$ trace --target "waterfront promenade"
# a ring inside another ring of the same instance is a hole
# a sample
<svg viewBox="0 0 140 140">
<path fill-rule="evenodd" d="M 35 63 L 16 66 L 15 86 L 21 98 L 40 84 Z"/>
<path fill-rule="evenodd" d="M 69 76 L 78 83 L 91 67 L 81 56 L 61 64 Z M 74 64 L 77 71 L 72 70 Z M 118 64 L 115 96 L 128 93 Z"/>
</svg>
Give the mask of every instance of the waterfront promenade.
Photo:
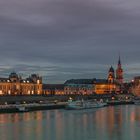
<svg viewBox="0 0 140 140">
<path fill-rule="evenodd" d="M 41 95 L 43 96 L 38 95 L 26 96 L 21 95 L 15 96 L 0 96 L 0 113 L 12 113 L 28 111 L 46 110 L 55 109 L 61 109 L 65 108 L 66 105 L 69 98 L 71 98 L 74 100 L 82 100 L 80 99 L 89 100 L 96 100 L 100 101 L 101 100 L 107 103 L 107 105 L 112 105 L 129 104 L 134 104 L 133 99 L 133 95 L 126 95 L 128 94 L 122 95 L 111 94 L 108 94 L 104 95 L 67 95 L 47 96 Z M 21 108 L 24 108 L 24 110 L 20 111 Z"/>
</svg>

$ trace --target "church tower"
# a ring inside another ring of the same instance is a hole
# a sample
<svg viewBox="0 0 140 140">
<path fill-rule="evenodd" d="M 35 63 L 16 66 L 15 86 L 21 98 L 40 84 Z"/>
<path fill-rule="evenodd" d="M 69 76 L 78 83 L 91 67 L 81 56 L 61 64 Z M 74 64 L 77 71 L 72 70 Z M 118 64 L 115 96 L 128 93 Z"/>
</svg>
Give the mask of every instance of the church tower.
<svg viewBox="0 0 140 140">
<path fill-rule="evenodd" d="M 119 84 L 123 84 L 123 69 L 122 69 L 120 56 L 119 55 L 118 65 L 116 71 L 116 80 Z"/>
<path fill-rule="evenodd" d="M 115 78 L 114 70 L 115 69 L 111 66 L 108 73 L 108 81 L 109 83 L 113 83 Z"/>
</svg>

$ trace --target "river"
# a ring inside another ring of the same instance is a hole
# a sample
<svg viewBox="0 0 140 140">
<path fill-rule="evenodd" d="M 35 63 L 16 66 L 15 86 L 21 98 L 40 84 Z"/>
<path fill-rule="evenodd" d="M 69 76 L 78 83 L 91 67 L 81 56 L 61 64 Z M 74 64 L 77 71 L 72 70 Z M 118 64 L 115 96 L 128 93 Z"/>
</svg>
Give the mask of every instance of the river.
<svg viewBox="0 0 140 140">
<path fill-rule="evenodd" d="M 140 106 L 132 105 L 121 105 L 119 106 L 112 106 L 101 108 L 96 109 L 80 110 L 63 110 L 65 109 L 55 110 L 38 111 L 32 112 L 22 113 L 4 114 L 0 114 L 0 140 L 140 140 Z"/>
</svg>

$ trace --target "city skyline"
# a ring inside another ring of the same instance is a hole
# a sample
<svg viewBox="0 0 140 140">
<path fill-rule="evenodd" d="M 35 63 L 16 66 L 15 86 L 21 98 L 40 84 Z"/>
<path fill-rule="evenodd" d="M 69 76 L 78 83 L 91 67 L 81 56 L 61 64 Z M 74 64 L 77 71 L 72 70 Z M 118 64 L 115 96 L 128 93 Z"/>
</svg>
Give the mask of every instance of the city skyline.
<svg viewBox="0 0 140 140">
<path fill-rule="evenodd" d="M 65 80 L 60 82 L 60 80 L 58 83 L 54 81 L 52 81 L 52 83 L 50 81 L 50 84 L 59 84 L 61 83 L 61 84 L 65 82 L 70 79 L 76 79 L 76 78 L 80 79 L 84 78 L 85 79 L 97 79 L 95 78 L 100 79 L 108 79 L 108 73 L 110 70 L 110 68 L 113 68 L 114 74 L 115 77 L 113 78 L 117 78 L 118 77 L 117 74 L 118 68 L 121 68 L 121 58 L 119 54 L 118 63 L 117 61 L 116 66 L 110 65 L 110 67 L 108 67 L 108 70 L 105 76 L 103 77 L 96 77 L 98 76 L 94 77 L 88 77 L 87 75 L 79 77 L 69 77 L 69 79 L 63 79 Z M 11 72 L 11 73 L 15 73 L 19 75 L 20 77 L 25 78 L 33 74 L 35 74 L 39 75 L 39 71 L 29 72 L 25 73 L 21 73 L 21 71 L 18 71 L 18 72 L 14 70 L 12 71 Z M 39 76 L 42 76 L 42 79 L 44 83 L 49 83 L 48 80 L 47 82 L 45 78 L 44 80 L 45 77 L 41 75 Z M 8 77 L 10 73 L 9 74 L 7 70 L 7 73 L 4 75 L 3 75 L 6 79 Z M 130 81 L 130 78 L 129 81 L 128 81 L 125 79 L 124 78 L 124 82 L 130 82 L 134 77 L 132 77 Z M 27 69 L 30 68 L 28 65 Z M 123 75 L 122 73 L 122 77 L 123 79 Z M 0 77 L 2 78 L 2 74 Z M 122 71 L 123 73 L 123 68 Z M 137 76 L 139 75 L 134 75 Z"/>
<path fill-rule="evenodd" d="M 111 65 L 116 69 L 118 58 L 118 51 L 121 54 L 122 66 L 124 70 L 124 80 L 130 80 L 135 76 L 140 75 L 140 55 L 139 57 L 140 50 L 139 46 L 140 42 L 139 38 L 140 34 L 140 21 L 139 14 L 140 2 L 136 0 L 132 1 L 128 0 L 114 0 L 116 1 L 109 0 L 103 1 L 105 0 L 73 0 L 69 1 L 63 0 L 34 0 L 34 4 L 32 0 L 26 0 L 23 2 L 16 0 L 6 0 L 8 1 L 1 0 L 0 5 L 0 46 L 0 76 L 8 76 L 13 70 L 26 77 L 32 73 L 38 73 L 43 76 L 45 82 L 50 83 L 63 83 L 65 80 L 73 78 L 107 78 L 107 74 L 108 70 Z"/>
</svg>

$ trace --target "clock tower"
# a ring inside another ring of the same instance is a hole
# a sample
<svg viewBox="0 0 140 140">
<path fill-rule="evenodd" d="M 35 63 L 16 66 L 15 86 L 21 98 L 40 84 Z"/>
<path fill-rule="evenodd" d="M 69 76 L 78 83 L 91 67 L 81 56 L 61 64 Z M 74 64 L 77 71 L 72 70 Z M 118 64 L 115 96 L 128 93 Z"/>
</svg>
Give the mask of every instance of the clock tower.
<svg viewBox="0 0 140 140">
<path fill-rule="evenodd" d="M 114 68 L 111 66 L 108 72 L 108 82 L 110 83 L 114 83 L 115 76 L 114 73 Z"/>
</svg>

